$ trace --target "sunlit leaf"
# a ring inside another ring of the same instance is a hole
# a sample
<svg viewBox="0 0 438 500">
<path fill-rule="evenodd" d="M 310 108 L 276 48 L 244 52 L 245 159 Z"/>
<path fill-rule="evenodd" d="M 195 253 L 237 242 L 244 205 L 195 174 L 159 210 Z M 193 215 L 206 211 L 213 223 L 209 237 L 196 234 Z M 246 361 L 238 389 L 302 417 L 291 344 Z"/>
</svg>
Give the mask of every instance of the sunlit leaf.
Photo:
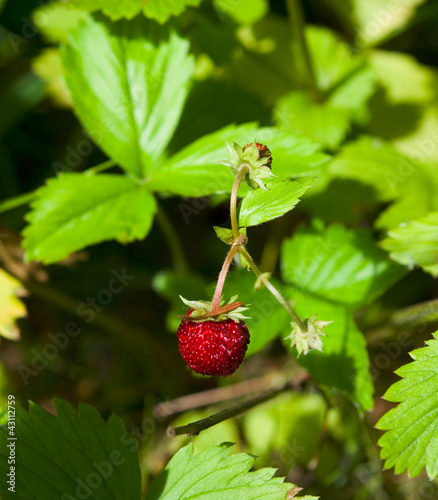
<svg viewBox="0 0 438 500">
<path fill-rule="evenodd" d="M 99 19 L 90 18 L 82 22 L 77 30 L 72 32 L 62 54 L 66 82 L 70 90 L 75 111 L 90 135 L 106 153 L 128 172 L 138 177 L 145 177 L 156 165 L 174 132 L 184 104 L 193 67 L 193 59 L 188 53 L 189 43 L 172 30 L 140 17 L 133 20 L 113 23 L 99 16 Z"/>
<path fill-rule="evenodd" d="M 388 232 L 388 237 L 382 241 L 381 246 L 390 253 L 391 258 L 398 262 L 407 266 L 411 269 L 415 266 L 420 266 L 426 271 L 434 276 L 438 276 L 438 212 L 431 212 L 426 216 L 409 222 Z"/>
<path fill-rule="evenodd" d="M 399 368 L 396 372 L 402 379 L 391 386 L 383 397 L 388 401 L 400 403 L 397 407 L 390 410 L 376 423 L 378 428 L 386 431 L 379 441 L 381 448 L 381 457 L 385 462 L 385 469 L 394 467 L 397 474 L 402 474 L 407 470 L 411 477 L 418 476 L 425 467 L 428 475 L 432 479 L 438 476 L 438 395 L 436 389 L 438 381 L 438 332 L 434 332 L 434 339 L 427 341 L 427 347 L 417 349 L 410 353 L 414 361 Z"/>
<path fill-rule="evenodd" d="M 285 181 L 272 184 L 268 190 L 257 189 L 249 192 L 244 198 L 239 208 L 239 226 L 252 226 L 261 224 L 274 219 L 283 215 L 294 208 L 299 201 L 301 196 L 308 190 L 313 179 L 306 178 L 298 181 Z"/>
<path fill-rule="evenodd" d="M 232 443 L 224 443 L 217 446 L 211 447 L 194 456 L 194 450 L 192 444 L 181 449 L 170 461 L 162 474 L 158 478 L 146 497 L 146 500 L 169 500 L 173 499 L 188 500 L 194 499 L 205 500 L 215 498 L 219 499 L 234 498 L 241 500 L 254 500 L 262 498 L 273 500 L 284 500 L 288 491 L 295 486 L 289 483 L 284 483 L 284 478 L 274 477 L 275 469 L 265 468 L 253 472 L 249 472 L 255 460 L 254 456 L 244 453 L 230 455 Z M 316 500 L 315 496 L 308 499 Z"/>
<path fill-rule="evenodd" d="M 292 238 L 284 241 L 282 251 L 283 276 L 285 280 L 306 291 L 328 300 L 344 304 L 350 307 L 357 308 L 373 301 L 406 273 L 402 267 L 391 262 L 382 250 L 378 247 L 369 230 L 349 230 L 339 225 L 333 225 L 325 229 L 303 228 L 295 233 Z"/>
<path fill-rule="evenodd" d="M 64 259 L 73 252 L 102 241 L 114 239 L 122 243 L 143 238 L 147 235 L 151 227 L 156 207 L 153 195 L 142 185 L 129 178 L 119 175 L 104 174 L 100 175 L 62 174 L 58 177 L 50 179 L 47 184 L 38 190 L 36 199 L 32 204 L 32 210 L 27 217 L 30 224 L 24 230 L 24 247 L 27 252 L 27 259 L 51 263 Z"/>
<path fill-rule="evenodd" d="M 0 481 L 0 491 L 3 500 L 24 499 L 44 500 L 59 498 L 91 497 L 96 500 L 107 500 L 113 498 L 124 500 L 140 500 L 141 488 L 140 470 L 135 440 L 127 434 L 121 419 L 113 414 L 106 424 L 97 411 L 91 406 L 81 403 L 78 414 L 67 401 L 57 399 L 55 402 L 57 417 L 31 402 L 29 413 L 22 408 L 16 406 L 16 423 L 14 436 L 17 440 L 15 492 L 9 491 L 6 481 Z M 11 434 L 7 426 L 3 424 L 0 428 L 0 471 L 4 478 L 10 471 L 7 461 Z"/>
<path fill-rule="evenodd" d="M 101 10 L 109 17 L 113 20 L 117 20 L 122 18 L 126 18 L 130 19 L 140 13 L 161 23 L 165 22 L 172 16 L 180 14 L 189 6 L 198 6 L 202 0 L 148 0 L 147 2 L 140 0 L 125 0 L 121 2 L 117 0 L 69 0 L 69 4 L 75 7 L 86 10 L 90 12 Z"/>
</svg>

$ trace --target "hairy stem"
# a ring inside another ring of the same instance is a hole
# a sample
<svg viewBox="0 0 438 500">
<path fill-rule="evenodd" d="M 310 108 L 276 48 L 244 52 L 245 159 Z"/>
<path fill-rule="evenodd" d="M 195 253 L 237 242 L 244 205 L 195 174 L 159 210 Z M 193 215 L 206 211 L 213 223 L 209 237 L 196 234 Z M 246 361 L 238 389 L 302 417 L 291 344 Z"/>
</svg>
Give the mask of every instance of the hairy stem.
<svg viewBox="0 0 438 500">
<path fill-rule="evenodd" d="M 227 274 L 233 258 L 236 253 L 239 249 L 240 245 L 234 244 L 231 248 L 225 260 L 221 269 L 213 298 L 211 311 L 213 312 L 217 310 L 218 306 L 219 306 L 223 288 Z"/>
<path fill-rule="evenodd" d="M 160 227 L 167 241 L 172 257 L 175 268 L 184 271 L 188 271 L 188 266 L 180 240 L 170 220 L 165 212 L 162 208 L 157 201 L 157 220 Z"/>
<path fill-rule="evenodd" d="M 271 282 L 267 279 L 256 265 L 245 247 L 241 247 L 239 251 L 246 260 L 254 273 L 258 276 L 266 287 L 277 300 L 286 310 L 290 314 L 294 320 L 299 326 L 302 331 L 306 331 L 306 327 L 290 305 L 284 298 Z"/>
<path fill-rule="evenodd" d="M 230 212 L 232 231 L 234 240 L 237 240 L 239 238 L 239 234 L 237 218 L 237 198 L 238 190 L 239 186 L 247 172 L 249 171 L 249 167 L 247 165 L 243 165 L 240 169 L 239 173 L 238 173 L 234 182 L 231 194 L 230 205 Z"/>
</svg>

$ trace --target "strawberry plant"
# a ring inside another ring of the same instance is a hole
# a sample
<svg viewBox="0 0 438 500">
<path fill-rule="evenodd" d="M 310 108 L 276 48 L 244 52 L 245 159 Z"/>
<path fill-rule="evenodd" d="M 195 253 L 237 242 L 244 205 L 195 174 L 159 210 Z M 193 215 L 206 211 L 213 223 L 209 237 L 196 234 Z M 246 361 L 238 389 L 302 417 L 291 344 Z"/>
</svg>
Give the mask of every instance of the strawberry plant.
<svg viewBox="0 0 438 500">
<path fill-rule="evenodd" d="M 0 122 L 0 416 L 0 498 L 30 500 L 128 499 L 132 500 L 377 498 L 402 500 L 438 498 L 438 402 L 435 391 L 438 366 L 436 278 L 438 274 L 438 120 L 435 27 L 438 11 L 433 0 L 378 1 L 352 0 L 347 8 L 336 0 L 310 1 L 227 0 L 115 1 L 79 0 L 39 2 L 1 0 L 0 60 L 3 86 Z"/>
</svg>

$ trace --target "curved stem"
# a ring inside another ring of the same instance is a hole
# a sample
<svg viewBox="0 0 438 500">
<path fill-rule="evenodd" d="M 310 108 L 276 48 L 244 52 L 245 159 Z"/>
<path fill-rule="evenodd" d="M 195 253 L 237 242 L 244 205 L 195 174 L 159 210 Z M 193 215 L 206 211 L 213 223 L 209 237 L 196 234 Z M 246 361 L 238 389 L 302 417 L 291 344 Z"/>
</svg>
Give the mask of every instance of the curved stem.
<svg viewBox="0 0 438 500">
<path fill-rule="evenodd" d="M 0 203 L 0 213 L 2 213 L 19 207 L 25 205 L 29 203 L 34 199 L 36 195 L 36 190 L 31 192 L 27 193 L 10 198 L 5 200 Z"/>
<path fill-rule="evenodd" d="M 178 236 L 170 220 L 165 212 L 162 208 L 157 201 L 157 220 L 160 227 L 166 239 L 169 246 L 175 268 L 184 271 L 188 271 L 188 267 L 184 252 Z"/>
<path fill-rule="evenodd" d="M 213 298 L 211 311 L 213 312 L 216 311 L 220 303 L 220 300 L 227 273 L 230 266 L 233 258 L 236 253 L 239 249 L 240 245 L 234 244 L 231 248 L 227 256 L 221 269 Z"/>
<path fill-rule="evenodd" d="M 245 165 L 241 167 L 241 168 L 235 179 L 232 190 L 231 194 L 230 205 L 230 211 L 231 223 L 234 241 L 239 238 L 239 233 L 236 213 L 237 207 L 237 199 L 238 189 L 241 182 L 246 174 L 249 170 L 249 166 Z"/>
<path fill-rule="evenodd" d="M 245 247 L 241 247 L 239 251 L 246 260 L 253 271 L 261 280 L 266 287 L 277 300 L 287 311 L 291 315 L 294 320 L 299 326 L 302 331 L 306 331 L 307 329 L 301 320 L 290 305 L 284 298 L 271 282 L 267 279 L 256 265 Z"/>
</svg>

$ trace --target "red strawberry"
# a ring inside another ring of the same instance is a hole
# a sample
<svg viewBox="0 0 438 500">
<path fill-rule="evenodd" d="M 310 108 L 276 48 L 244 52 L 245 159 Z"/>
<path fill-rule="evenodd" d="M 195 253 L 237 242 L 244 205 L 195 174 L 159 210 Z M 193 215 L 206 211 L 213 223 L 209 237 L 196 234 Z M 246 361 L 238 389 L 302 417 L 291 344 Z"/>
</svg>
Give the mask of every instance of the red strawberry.
<svg viewBox="0 0 438 500">
<path fill-rule="evenodd" d="M 263 158 L 267 158 L 267 163 L 266 161 L 265 166 L 271 168 L 272 160 L 272 156 L 270 151 L 268 147 L 265 145 L 255 142 L 256 146 L 259 151 L 259 159 Z M 242 151 L 244 151 L 251 146 L 254 143 L 250 143 L 242 148 Z"/>
<path fill-rule="evenodd" d="M 230 319 L 219 321 L 192 321 L 184 319 L 179 326 L 177 334 L 179 341 L 179 350 L 183 358 L 192 370 L 202 375 L 227 376 L 233 373 L 241 364 L 245 355 L 250 339 L 250 335 L 244 322 Z M 188 314 L 193 313 L 191 309 Z"/>
</svg>

